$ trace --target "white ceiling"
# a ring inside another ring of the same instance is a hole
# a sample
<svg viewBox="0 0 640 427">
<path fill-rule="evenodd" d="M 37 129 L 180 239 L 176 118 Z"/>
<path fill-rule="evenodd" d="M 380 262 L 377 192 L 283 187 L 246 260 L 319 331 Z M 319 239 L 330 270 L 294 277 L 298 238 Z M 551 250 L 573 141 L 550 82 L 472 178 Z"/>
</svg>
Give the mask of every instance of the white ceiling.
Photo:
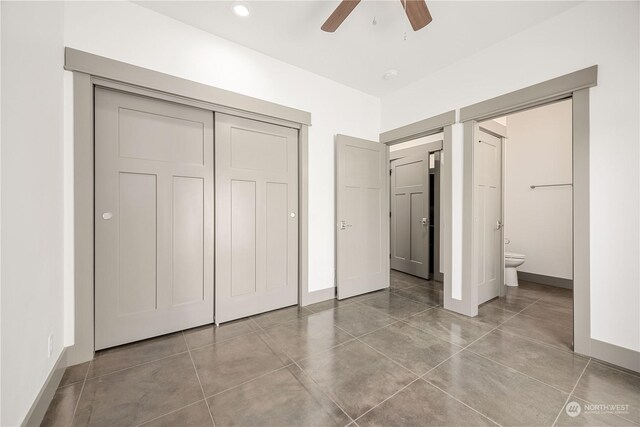
<svg viewBox="0 0 640 427">
<path fill-rule="evenodd" d="M 417 32 L 412 31 L 399 0 L 373 1 L 363 0 L 335 33 L 325 33 L 319 28 L 339 2 L 306 0 L 302 1 L 246 1 L 252 14 L 245 18 L 237 17 L 232 10 L 233 1 L 135 1 L 140 5 L 190 25 L 373 95 L 382 96 L 411 83 L 433 72 L 577 5 L 577 1 L 426 1 L 434 19 L 427 27 Z M 388 82 L 381 77 L 388 69 L 398 69 L 398 77 Z M 375 15 L 378 25 L 371 25 Z"/>
</svg>

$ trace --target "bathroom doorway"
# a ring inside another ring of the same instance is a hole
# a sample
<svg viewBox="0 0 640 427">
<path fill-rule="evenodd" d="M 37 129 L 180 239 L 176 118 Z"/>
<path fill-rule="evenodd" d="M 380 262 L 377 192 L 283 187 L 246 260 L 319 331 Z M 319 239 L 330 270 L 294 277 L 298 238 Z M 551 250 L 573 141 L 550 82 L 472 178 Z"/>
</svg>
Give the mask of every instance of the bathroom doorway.
<svg viewBox="0 0 640 427">
<path fill-rule="evenodd" d="M 475 175 L 474 198 L 483 202 L 475 204 L 474 218 L 476 222 L 474 251 L 479 254 L 474 272 L 478 289 L 479 317 L 497 309 L 514 315 L 500 326 L 501 330 L 563 349 L 573 350 L 573 196 L 572 99 L 566 99 L 479 123 L 475 142 L 474 171 Z M 499 280 L 499 287 L 492 287 L 492 280 Z"/>
<path fill-rule="evenodd" d="M 391 146 L 389 154 L 390 194 L 390 250 L 391 288 L 407 288 L 416 285 L 422 285 L 434 290 L 442 291 L 443 269 L 441 265 L 440 251 L 442 234 L 440 216 L 440 192 L 441 181 L 440 177 L 443 136 L 442 132 L 431 136 L 415 139 Z"/>
</svg>

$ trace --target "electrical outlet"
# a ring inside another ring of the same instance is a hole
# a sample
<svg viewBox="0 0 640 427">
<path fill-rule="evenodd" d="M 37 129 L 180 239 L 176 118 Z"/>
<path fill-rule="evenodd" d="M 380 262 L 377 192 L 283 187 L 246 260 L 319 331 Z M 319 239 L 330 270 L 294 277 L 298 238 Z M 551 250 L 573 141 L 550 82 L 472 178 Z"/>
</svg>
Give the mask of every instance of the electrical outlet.
<svg viewBox="0 0 640 427">
<path fill-rule="evenodd" d="M 52 354 L 53 350 L 53 334 L 50 334 L 48 338 L 48 358 L 50 358 Z"/>
</svg>

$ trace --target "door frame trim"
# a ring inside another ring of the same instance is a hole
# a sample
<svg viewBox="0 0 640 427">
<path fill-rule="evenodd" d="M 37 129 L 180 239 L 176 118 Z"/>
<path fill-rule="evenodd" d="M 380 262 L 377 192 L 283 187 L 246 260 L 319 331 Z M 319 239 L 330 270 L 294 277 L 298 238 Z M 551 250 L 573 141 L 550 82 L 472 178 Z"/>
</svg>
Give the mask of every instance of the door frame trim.
<svg viewBox="0 0 640 427">
<path fill-rule="evenodd" d="M 460 108 L 460 122 L 466 122 L 472 120 L 481 121 L 510 114 L 543 105 L 563 98 L 567 98 L 577 91 L 597 86 L 598 65 L 593 66 L 570 73 L 486 100 Z"/>
<path fill-rule="evenodd" d="M 426 136 L 442 132 L 445 127 L 456 123 L 456 111 L 452 110 L 441 114 L 384 132 L 379 134 L 379 141 L 389 146 Z"/>
<path fill-rule="evenodd" d="M 442 244 L 439 251 L 443 268 L 443 278 L 444 294 L 443 298 L 447 308 L 455 310 L 462 302 L 451 297 L 453 275 L 453 247 L 452 242 L 453 238 L 451 221 L 454 201 L 452 197 L 453 182 L 454 178 L 451 163 L 453 156 L 453 126 L 456 121 L 456 111 L 453 110 L 394 129 L 380 134 L 380 142 L 389 146 L 426 136 L 443 132 L 442 145 L 442 155 L 444 159 L 441 165 L 440 175 L 442 192 L 440 193 L 441 213 L 440 221 L 444 223 L 441 240 Z M 454 306 L 449 306 L 450 301 Z M 389 242 L 391 240 L 389 232 Z"/>
<path fill-rule="evenodd" d="M 473 182 L 473 151 L 474 127 L 477 122 L 542 106 L 564 99 L 572 99 L 573 191 L 573 280 L 574 352 L 589 356 L 592 352 L 592 345 L 590 317 L 590 251 L 589 170 L 590 118 L 589 88 L 597 85 L 597 77 L 598 65 L 594 66 L 531 86 L 482 102 L 461 109 L 461 118 L 464 122 L 464 181 L 463 206 L 473 206 L 472 186 Z M 477 315 L 477 292 L 472 283 L 473 209 L 465 209 L 463 213 L 463 278 L 462 283 L 464 292 L 472 298 L 465 314 L 472 316 Z"/>
<path fill-rule="evenodd" d="M 456 110 L 381 133 L 380 141 L 388 145 L 394 144 L 444 131 L 443 153 L 445 158 L 442 168 L 442 189 L 443 217 L 450 221 L 452 217 L 452 175 L 451 165 L 453 137 L 452 132 L 458 134 L 462 126 L 462 151 L 455 154 L 463 158 L 462 206 L 468 206 L 472 199 L 472 189 L 469 182 L 472 171 L 471 154 L 474 122 L 495 118 L 569 98 L 573 100 L 572 114 L 573 144 L 573 232 L 574 264 L 574 352 L 589 356 L 592 354 L 590 288 L 589 144 L 590 137 L 589 88 L 597 86 L 598 65 L 574 72 L 461 108 L 459 112 L 459 124 L 455 120 Z M 444 300 L 445 308 L 470 316 L 477 316 L 477 291 L 475 295 L 475 305 L 470 302 L 471 284 L 471 264 L 472 210 L 464 209 L 462 213 L 462 252 L 454 261 L 452 249 L 453 236 L 450 223 L 445 222 L 442 253 L 444 257 Z M 454 262 L 458 265 L 462 262 L 462 300 L 452 298 L 452 267 Z"/>
<path fill-rule="evenodd" d="M 222 112 L 298 129 L 299 231 L 299 285 L 298 294 L 299 302 L 309 298 L 308 283 L 308 154 L 310 113 L 239 94 L 80 51 L 65 48 L 65 69 L 73 72 L 73 152 L 74 182 L 74 344 L 67 348 L 67 364 L 73 365 L 94 359 L 94 305 L 94 87 L 100 86 L 201 108 L 216 112 Z"/>
<path fill-rule="evenodd" d="M 264 116 L 268 118 L 274 118 L 304 125 L 311 125 L 311 113 L 241 94 L 141 67 L 71 48 L 66 47 L 64 69 L 110 80 L 117 82 L 181 97 L 186 99 L 210 103 L 226 110 L 232 109 L 237 112 L 231 114 L 237 115 L 242 111 Z"/>
</svg>

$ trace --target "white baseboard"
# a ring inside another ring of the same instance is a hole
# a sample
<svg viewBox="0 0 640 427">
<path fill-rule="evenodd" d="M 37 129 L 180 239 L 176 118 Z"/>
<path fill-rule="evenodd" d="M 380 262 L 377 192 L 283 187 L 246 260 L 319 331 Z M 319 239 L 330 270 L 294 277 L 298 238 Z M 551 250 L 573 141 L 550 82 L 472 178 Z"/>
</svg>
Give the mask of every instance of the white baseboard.
<svg viewBox="0 0 640 427">
<path fill-rule="evenodd" d="M 335 298 L 335 287 L 330 287 L 332 288 L 328 288 L 311 292 L 303 292 L 301 296 L 301 306 L 305 306 L 325 301 L 330 300 Z"/>
<path fill-rule="evenodd" d="M 37 396 L 25 418 L 21 425 L 27 427 L 36 426 L 40 426 L 48 408 L 60 383 L 65 370 L 67 366 L 66 353 L 67 348 L 64 348 Z"/>
</svg>

